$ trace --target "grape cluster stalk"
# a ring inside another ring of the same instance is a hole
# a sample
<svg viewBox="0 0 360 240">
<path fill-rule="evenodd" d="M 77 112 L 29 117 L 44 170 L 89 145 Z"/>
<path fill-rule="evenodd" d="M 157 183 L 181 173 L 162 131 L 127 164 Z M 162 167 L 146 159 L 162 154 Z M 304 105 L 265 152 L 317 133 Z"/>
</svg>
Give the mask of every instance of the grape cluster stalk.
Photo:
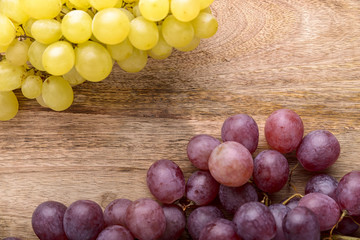
<svg viewBox="0 0 360 240">
<path fill-rule="evenodd" d="M 36 99 L 41 106 L 50 108 L 55 111 L 63 111 L 70 107 L 74 98 L 73 87 L 87 81 L 98 82 L 107 78 L 112 71 L 115 62 L 126 72 L 133 73 L 141 71 L 146 65 L 149 57 L 159 60 L 163 60 L 170 56 L 175 49 L 179 51 L 191 51 L 198 47 L 201 39 L 212 37 L 217 32 L 218 23 L 211 11 L 210 6 L 214 0 L 35 0 L 0 0 L 0 109 L 0 121 L 6 121 L 15 117 L 18 111 L 19 106 L 17 98 L 13 91 L 20 88 L 22 93 L 27 99 Z"/>
</svg>

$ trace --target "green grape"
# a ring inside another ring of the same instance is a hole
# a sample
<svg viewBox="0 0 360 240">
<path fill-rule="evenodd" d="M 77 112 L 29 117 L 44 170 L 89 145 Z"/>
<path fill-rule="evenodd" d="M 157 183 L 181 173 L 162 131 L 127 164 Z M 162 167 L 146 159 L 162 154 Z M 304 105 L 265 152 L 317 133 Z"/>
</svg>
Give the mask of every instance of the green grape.
<svg viewBox="0 0 360 240">
<path fill-rule="evenodd" d="M 31 99 L 34 99 L 40 96 L 41 95 L 42 87 L 43 82 L 40 76 L 33 75 L 29 75 L 23 82 L 21 88 L 22 93 L 24 97 Z"/>
<path fill-rule="evenodd" d="M 73 90 L 69 83 L 62 77 L 56 76 L 49 76 L 44 82 L 42 86 L 42 95 L 41 95 L 46 105 L 47 106 L 53 110 L 57 111 L 61 111 L 65 110 L 70 107 L 73 101 L 74 96 L 73 94 Z"/>
<path fill-rule="evenodd" d="M 75 50 L 76 59 L 75 64 L 76 69 L 82 77 L 89 81 L 96 82 L 103 80 L 111 73 L 113 65 L 113 61 L 109 52 L 99 43 L 91 41 L 86 42 L 78 45 L 78 46 Z"/>
<path fill-rule="evenodd" d="M 134 4 L 132 11 L 133 11 L 133 15 L 136 17 L 142 16 L 138 3 L 135 5 Z"/>
<path fill-rule="evenodd" d="M 63 19 L 61 25 L 61 29 L 63 34 L 66 39 L 73 43 L 81 43 L 85 42 L 91 38 L 92 32 L 91 25 L 92 27 L 92 19 L 90 15 L 86 12 L 81 10 L 73 10 L 66 14 Z"/>
<path fill-rule="evenodd" d="M 192 22 L 193 28 L 194 26 L 195 35 L 200 38 L 208 38 L 213 36 L 217 31 L 218 27 L 218 23 L 215 17 L 212 14 L 201 12 L 198 17 L 193 20 Z"/>
<path fill-rule="evenodd" d="M 151 21 L 159 21 L 163 19 L 168 15 L 170 6 L 169 0 L 140 0 L 139 3 L 139 9 L 143 17 Z"/>
<path fill-rule="evenodd" d="M 42 95 L 41 95 L 37 97 L 36 100 L 39 104 L 40 105 L 43 107 L 48 108 L 48 107 L 44 101 Z"/>
<path fill-rule="evenodd" d="M 31 33 L 31 29 L 33 24 L 36 20 L 37 19 L 29 18 L 23 26 L 25 31 L 25 33 L 26 35 L 31 37 L 32 36 Z"/>
<path fill-rule="evenodd" d="M 54 43 L 53 43 L 47 47 L 43 53 L 42 58 L 42 63 L 43 65 L 45 70 L 49 73 L 55 76 L 59 76 L 64 74 L 70 71 L 73 67 L 75 63 L 75 55 L 74 50 L 71 44 L 65 41 L 59 41 Z"/>
<path fill-rule="evenodd" d="M 20 41 L 17 39 L 15 39 L 8 47 L 6 51 L 6 58 L 9 63 L 20 66 L 25 65 L 28 59 L 28 53 L 29 45 L 24 41 Z"/>
<path fill-rule="evenodd" d="M 157 26 L 154 22 L 147 20 L 142 16 L 141 16 L 132 20 L 130 24 L 130 28 L 129 39 L 132 45 L 140 50 L 148 50 L 154 47 L 157 43 L 159 38 L 159 34 Z"/>
<path fill-rule="evenodd" d="M 117 8 L 122 8 L 123 2 L 122 0 L 117 0 L 117 2 L 114 7 Z"/>
<path fill-rule="evenodd" d="M 4 46 L 0 45 L 0 53 L 5 53 L 7 50 L 9 46 L 10 45 L 6 45 Z"/>
<path fill-rule="evenodd" d="M 130 29 L 130 24 L 129 19 L 124 12 L 117 8 L 107 8 L 96 13 L 93 19 L 92 26 L 92 30 L 95 37 L 101 42 L 107 44 L 113 44 L 111 45 L 117 44 L 123 41 L 128 36 Z"/>
<path fill-rule="evenodd" d="M 127 37 L 124 41 L 118 44 L 114 45 L 107 45 L 107 49 L 109 52 L 112 58 L 117 61 L 120 61 L 124 60 L 130 56 L 132 56 L 131 55 L 133 51 L 133 46 L 130 42 L 128 38 Z"/>
<path fill-rule="evenodd" d="M 18 111 L 19 106 L 17 98 L 15 94 L 11 91 L 0 91 L 0 110 L 1 108 L 0 115 L 0 120 L 3 121 L 7 121 L 15 117 Z"/>
<path fill-rule="evenodd" d="M 45 69 L 42 63 L 42 57 L 43 53 L 47 47 L 49 45 L 42 44 L 36 41 L 34 41 L 30 46 L 28 51 L 28 55 L 29 61 L 30 62 L 32 66 L 41 71 L 45 71 Z"/>
<path fill-rule="evenodd" d="M 54 19 L 43 19 L 39 20 L 36 20 L 32 25 L 31 30 L 31 34 L 33 38 L 37 41 L 43 44 L 50 44 L 57 41 L 61 38 L 62 34 L 61 27 L 61 23 L 58 21 Z"/>
<path fill-rule="evenodd" d="M 171 0 L 171 6 L 170 4 L 171 12 L 174 17 L 183 22 L 187 22 L 191 21 L 197 17 L 200 11 L 200 0 Z"/>
<path fill-rule="evenodd" d="M 15 39 L 16 35 L 16 29 L 14 25 L 9 18 L 2 14 L 0 14 L 0 45 L 3 46 L 10 45 L 13 40 Z"/>
<path fill-rule="evenodd" d="M 77 71 L 75 67 L 73 67 L 69 72 L 63 75 L 63 78 L 70 83 L 71 86 L 73 87 L 77 85 L 81 84 L 86 81 Z"/>
<path fill-rule="evenodd" d="M 0 62 L 0 91 L 11 91 L 16 89 L 20 87 L 26 72 L 24 67 L 22 66 L 17 66 L 12 64 L 5 60 L 4 60 Z"/>
<path fill-rule="evenodd" d="M 133 14 L 128 10 L 124 8 L 119 8 L 120 10 L 124 12 L 127 16 L 129 20 L 130 21 L 134 19 L 135 18 Z"/>
<path fill-rule="evenodd" d="M 20 3 L 20 0 L 0 0 L 0 13 L 3 14 L 15 22 L 16 22 L 19 24 L 24 24 L 29 18 L 29 17 L 23 10 Z"/>
<path fill-rule="evenodd" d="M 211 8 L 210 7 L 206 7 L 208 8 L 201 9 L 200 13 L 205 12 L 203 13 L 208 13 L 212 14 Z"/>
<path fill-rule="evenodd" d="M 165 59 L 171 55 L 173 49 L 164 39 L 162 35 L 161 28 L 161 24 L 159 27 L 158 25 L 159 33 L 159 40 L 156 46 L 152 48 L 152 49 L 148 51 L 149 56 L 153 58 L 153 59 L 157 59 L 160 60 Z"/>
<path fill-rule="evenodd" d="M 213 2 L 215 0 L 200 0 L 200 9 L 205 9 L 209 7 Z"/>
<path fill-rule="evenodd" d="M 200 38 L 199 38 L 195 36 L 192 41 L 188 45 L 184 47 L 176 48 L 177 50 L 185 52 L 192 51 L 197 48 L 200 43 Z"/>
<path fill-rule="evenodd" d="M 193 40 L 194 36 L 194 29 L 191 23 L 189 22 L 182 22 L 176 19 L 174 16 L 170 15 L 164 21 L 162 25 L 162 34 L 166 42 L 171 46 L 178 48 L 187 46 Z"/>
<path fill-rule="evenodd" d="M 117 61 L 118 64 L 124 71 L 132 73 L 138 72 L 140 71 L 146 66 L 148 58 L 146 51 L 139 50 L 135 48 L 134 49 L 132 55 L 126 59 L 121 61 Z"/>
<path fill-rule="evenodd" d="M 62 3 L 61 0 L 20 0 L 21 5 L 23 10 L 32 18 L 39 19 L 51 19 L 56 17 L 60 12 L 62 7 Z"/>
<path fill-rule="evenodd" d="M 88 0 L 69 0 L 70 3 L 73 4 L 76 9 L 81 9 L 81 10 L 90 8 L 91 4 L 90 6 L 90 1 Z"/>
<path fill-rule="evenodd" d="M 118 0 L 90 0 L 90 2 L 91 6 L 95 8 L 96 10 L 100 10 L 108 8 L 112 8 L 117 4 Z"/>
</svg>

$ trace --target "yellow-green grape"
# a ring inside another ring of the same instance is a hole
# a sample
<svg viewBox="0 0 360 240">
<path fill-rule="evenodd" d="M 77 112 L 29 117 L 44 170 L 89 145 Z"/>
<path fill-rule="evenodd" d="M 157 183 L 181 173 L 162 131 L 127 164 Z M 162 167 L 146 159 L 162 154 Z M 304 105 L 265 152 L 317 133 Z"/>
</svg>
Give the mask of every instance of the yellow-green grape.
<svg viewBox="0 0 360 240">
<path fill-rule="evenodd" d="M 23 26 L 25 31 L 25 34 L 28 36 L 32 37 L 31 33 L 31 29 L 33 24 L 36 20 L 37 19 L 29 18 Z"/>
<path fill-rule="evenodd" d="M 40 105 L 43 107 L 48 108 L 48 107 L 44 101 L 42 95 L 41 95 L 37 97 L 36 100 L 39 104 Z"/>
<path fill-rule="evenodd" d="M 21 5 L 23 10 L 31 17 L 37 19 L 51 19 L 56 17 L 60 12 L 62 7 L 62 3 L 61 0 L 20 0 Z"/>
<path fill-rule="evenodd" d="M 3 46 L 10 45 L 13 40 L 15 39 L 16 35 L 16 29 L 14 25 L 9 18 L 2 14 L 0 14 L 0 45 Z"/>
<path fill-rule="evenodd" d="M 195 36 L 192 41 L 188 45 L 184 47 L 176 48 L 177 50 L 185 52 L 192 51 L 196 49 L 200 43 L 200 38 L 199 38 Z"/>
<path fill-rule="evenodd" d="M 63 19 L 61 25 L 61 29 L 64 36 L 67 40 L 73 43 L 81 43 L 85 42 L 91 38 L 92 32 L 91 25 L 92 27 L 92 19 L 88 13 L 84 11 L 80 10 L 73 10 L 66 14 Z"/>
<path fill-rule="evenodd" d="M 74 96 L 73 94 L 73 90 L 69 83 L 63 77 L 55 76 L 50 76 L 43 82 L 42 89 L 42 100 L 43 98 L 45 104 L 51 109 L 57 111 L 61 111 L 65 110 L 70 107 L 73 101 Z"/>
<path fill-rule="evenodd" d="M 148 56 L 146 51 L 139 50 L 135 48 L 133 51 L 132 55 L 126 59 L 121 61 L 117 61 L 117 62 L 121 69 L 122 69 L 127 72 L 133 73 L 141 71 L 146 65 L 147 64 Z"/>
<path fill-rule="evenodd" d="M 0 91 L 11 91 L 16 89 L 20 87 L 26 72 L 24 67 L 22 66 L 17 66 L 12 64 L 5 60 L 4 60 L 0 62 Z"/>
<path fill-rule="evenodd" d="M 215 0 L 200 0 L 200 9 L 205 9 L 209 7 L 213 2 Z"/>
<path fill-rule="evenodd" d="M 19 106 L 17 98 L 15 94 L 11 91 L 3 91 L 5 92 L 0 92 L 0 110 L 1 108 L 0 115 L 0 120 L 3 121 L 7 121 L 15 117 L 18 111 Z"/>
<path fill-rule="evenodd" d="M 10 45 L 6 45 L 4 46 L 0 45 L 0 53 L 5 53 L 7 50 L 9 46 Z"/>
<path fill-rule="evenodd" d="M 137 17 L 142 16 L 140 9 L 138 4 L 136 4 L 135 6 L 134 4 L 132 11 L 134 16 Z"/>
<path fill-rule="evenodd" d="M 91 4 L 90 6 L 90 1 L 88 0 L 69 0 L 70 3 L 74 5 L 76 9 L 86 9 L 90 8 Z"/>
<path fill-rule="evenodd" d="M 164 39 L 162 35 L 161 25 L 158 27 L 160 35 L 159 36 L 159 40 L 156 46 L 152 48 L 152 49 L 148 51 L 149 56 L 153 58 L 153 59 L 157 59 L 160 60 L 165 59 L 171 55 L 173 49 Z"/>
<path fill-rule="evenodd" d="M 16 22 L 19 24 L 23 24 L 28 20 L 29 16 L 22 9 L 20 2 L 20 0 L 1 0 L 0 3 L 0 13 L 5 15 L 15 22 Z"/>
<path fill-rule="evenodd" d="M 40 76 L 33 75 L 29 75 L 23 82 L 21 88 L 21 89 L 23 96 L 29 99 L 34 99 L 40 96 L 41 95 L 42 87 L 42 80 Z"/>
<path fill-rule="evenodd" d="M 63 78 L 67 81 L 68 81 L 71 86 L 73 87 L 78 85 L 81 84 L 86 81 L 77 71 L 75 67 L 73 67 L 69 72 L 63 75 Z"/>
<path fill-rule="evenodd" d="M 45 69 L 43 66 L 42 61 L 42 57 L 43 53 L 47 47 L 49 45 L 42 44 L 36 41 L 34 41 L 30 46 L 28 51 L 28 55 L 29 61 L 30 62 L 32 66 L 41 71 L 45 71 Z"/>
<path fill-rule="evenodd" d="M 139 3 L 139 9 L 143 17 L 151 21 L 159 21 L 163 19 L 168 15 L 170 6 L 169 0 L 140 0 Z"/>
<path fill-rule="evenodd" d="M 117 4 L 118 0 L 90 0 L 90 2 L 91 6 L 97 10 L 100 10 L 108 8 L 112 8 Z"/>
<path fill-rule="evenodd" d="M 121 61 L 124 60 L 130 56 L 132 56 L 131 55 L 133 51 L 133 46 L 127 38 L 122 42 L 118 44 L 114 45 L 107 45 L 107 49 L 109 52 L 112 58 L 117 61 Z"/>
<path fill-rule="evenodd" d="M 121 8 L 123 4 L 123 1 L 121 0 L 117 0 L 117 2 L 114 7 L 119 8 Z"/>
<path fill-rule="evenodd" d="M 207 13 L 212 14 L 212 11 L 210 7 L 209 7 L 202 9 L 200 12 L 200 13 L 203 12 Z"/>
<path fill-rule="evenodd" d="M 187 46 L 193 40 L 194 36 L 194 29 L 191 23 L 189 22 L 182 22 L 176 19 L 174 16 L 170 15 L 164 21 L 162 25 L 162 34 L 166 42 L 171 46 L 178 48 Z"/>
<path fill-rule="evenodd" d="M 198 17 L 193 20 L 192 22 L 193 28 L 194 26 L 195 35 L 200 38 L 208 38 L 213 36 L 217 31 L 218 27 L 218 23 L 216 19 L 212 14 L 206 13 L 202 12 L 204 13 L 200 13 Z"/>
<path fill-rule="evenodd" d="M 25 65 L 28 59 L 28 53 L 29 45 L 24 41 L 20 41 L 17 39 L 15 39 L 9 46 L 6 51 L 6 58 L 9 63 L 20 66 Z"/>
<path fill-rule="evenodd" d="M 130 3 L 128 4 L 134 3 L 139 0 L 122 0 L 126 3 Z"/>
<path fill-rule="evenodd" d="M 130 21 L 134 19 L 135 18 L 133 14 L 128 10 L 124 8 L 119 8 L 120 10 L 124 12 L 127 16 L 129 20 Z"/>
<path fill-rule="evenodd" d="M 171 11 L 174 16 L 175 17 L 179 20 L 184 22 L 188 22 L 191 21 L 197 17 L 200 11 L 200 0 L 171 0 Z"/>
<path fill-rule="evenodd" d="M 96 82 L 100 81 L 106 78 L 111 73 L 113 65 L 113 61 L 109 52 L 99 43 L 91 41 L 86 42 L 78 45 L 78 46 L 75 50 L 76 59 L 75 64 L 76 69 L 82 77 L 89 81 Z"/>
<path fill-rule="evenodd" d="M 141 16 L 132 20 L 130 24 L 130 30 L 129 37 L 128 37 L 132 45 L 140 50 L 148 50 L 154 47 L 157 43 L 159 38 L 159 34 L 157 26 L 154 22 L 147 20 L 142 16 Z"/>
<path fill-rule="evenodd" d="M 117 8 L 107 8 L 96 13 L 93 19 L 92 26 L 92 30 L 95 37 L 101 42 L 107 44 L 117 44 L 123 41 L 128 36 L 130 29 L 130 24 L 129 19 L 124 12 Z"/>
<path fill-rule="evenodd" d="M 53 43 L 47 47 L 43 53 L 42 58 L 42 63 L 44 67 L 45 70 L 49 73 L 55 76 L 59 76 L 64 74 L 70 71 L 73 67 L 75 63 L 75 55 L 74 50 L 72 46 L 69 42 L 63 41 L 60 41 Z"/>
<path fill-rule="evenodd" d="M 39 19 L 41 20 L 36 20 L 32 25 L 31 30 L 31 34 L 33 38 L 37 41 L 43 44 L 50 44 L 57 41 L 61 38 L 62 34 L 61 28 L 61 24 L 59 21 L 52 19 Z"/>
</svg>

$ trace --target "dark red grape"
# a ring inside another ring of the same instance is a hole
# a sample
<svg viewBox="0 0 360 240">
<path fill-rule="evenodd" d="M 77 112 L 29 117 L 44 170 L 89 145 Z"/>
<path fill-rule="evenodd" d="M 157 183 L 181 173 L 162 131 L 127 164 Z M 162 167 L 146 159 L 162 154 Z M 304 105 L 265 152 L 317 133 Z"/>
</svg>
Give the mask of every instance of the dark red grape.
<svg viewBox="0 0 360 240">
<path fill-rule="evenodd" d="M 103 212 L 101 208 L 97 203 L 90 200 L 78 200 L 70 205 L 65 212 L 64 217 L 64 230 L 69 240 L 95 240 L 99 233 L 103 230 L 105 225 L 104 220 Z"/>
<path fill-rule="evenodd" d="M 287 182 L 289 174 L 289 167 L 287 159 L 279 152 L 275 150 L 266 150 L 261 152 L 260 152 L 254 160 L 254 167 L 253 178 L 256 185 L 259 189 L 263 191 L 268 193 L 272 193 L 280 191 Z"/>
<path fill-rule="evenodd" d="M 216 207 L 214 206 L 203 206 L 197 208 L 191 212 L 187 219 L 187 228 L 189 233 L 193 240 L 198 240 L 200 236 L 200 233 L 205 226 L 210 223 L 213 222 L 218 219 L 224 217 L 223 213 Z"/>
<path fill-rule="evenodd" d="M 336 231 L 343 235 L 350 236 L 354 234 L 359 228 L 359 225 L 354 222 L 350 217 L 346 217 L 342 219 L 342 220 L 338 225 L 336 229 Z"/>
<path fill-rule="evenodd" d="M 334 135 L 328 131 L 324 130 L 317 130 L 311 132 L 304 137 L 302 141 L 297 150 L 296 154 L 297 158 L 301 164 L 306 170 L 311 171 L 320 171 L 325 169 L 331 166 L 338 158 L 340 154 L 340 145 L 338 141 Z"/>
<path fill-rule="evenodd" d="M 222 185 L 220 185 L 219 193 L 219 197 L 221 204 L 224 208 L 226 210 L 233 214 L 236 212 L 239 207 L 248 202 L 257 202 L 258 200 L 258 194 L 256 190 L 250 183 L 247 183 L 242 186 L 238 187 L 229 187 Z"/>
<path fill-rule="evenodd" d="M 192 164 L 199 169 L 204 170 L 208 170 L 208 162 L 210 155 L 212 151 L 216 146 L 220 145 L 220 141 L 217 139 L 209 135 L 204 134 L 200 134 L 193 137 L 189 142 L 187 146 L 187 155 Z"/>
<path fill-rule="evenodd" d="M 239 236 L 237 235 L 234 223 L 228 220 L 220 218 L 214 222 L 211 223 L 205 226 L 202 230 L 200 234 L 199 240 L 218 240 L 222 239 L 227 240 L 241 240 Z"/>
<path fill-rule="evenodd" d="M 243 185 L 249 180 L 252 175 L 253 169 L 253 160 L 252 156 L 248 150 L 241 144 L 237 142 L 232 141 L 228 141 L 221 144 L 214 149 L 211 154 L 209 160 L 209 169 L 212 176 L 220 183 L 227 186 L 238 187 Z"/>
<path fill-rule="evenodd" d="M 336 192 L 337 201 L 339 205 L 342 210 L 347 210 L 350 215 L 360 215 L 360 171 L 353 171 L 343 176 L 339 182 Z"/>
<path fill-rule="evenodd" d="M 307 207 L 309 209 L 314 212 L 318 219 L 320 228 L 320 231 L 324 231 L 329 230 L 336 224 L 340 217 L 340 208 L 335 200 L 324 194 L 320 193 L 310 193 L 301 198 L 299 202 L 299 206 Z"/>
<path fill-rule="evenodd" d="M 269 208 L 274 217 L 276 224 L 276 229 L 277 227 L 276 234 L 276 236 L 271 240 L 286 240 L 283 230 L 283 222 L 284 218 L 289 211 L 291 211 L 291 209 L 285 205 L 281 204 L 272 204 L 274 205 L 270 205 Z"/>
<path fill-rule="evenodd" d="M 206 171 L 195 171 L 189 178 L 186 185 L 186 195 L 188 199 L 193 201 L 198 205 L 206 205 L 213 201 L 216 197 L 218 195 L 219 189 L 219 183 L 211 176 L 210 172 Z"/>
<path fill-rule="evenodd" d="M 238 114 L 227 118 L 223 124 L 221 131 L 221 136 L 223 141 L 235 141 L 240 143 L 248 149 L 250 153 L 254 153 L 257 148 L 258 144 L 259 136 L 259 130 L 257 125 L 253 118 L 248 115 L 244 114 Z"/>
<path fill-rule="evenodd" d="M 268 207 L 263 204 L 259 202 L 249 202 L 242 205 L 236 212 L 234 216 L 233 221 L 236 226 L 237 233 L 242 239 L 247 240 L 257 239 L 258 240 L 268 240 L 273 238 L 276 234 L 276 223 L 274 218 L 271 212 Z"/>
<path fill-rule="evenodd" d="M 54 201 L 47 201 L 40 204 L 35 210 L 32 215 L 32 227 L 36 235 L 42 240 L 68 240 L 64 231 L 63 224 L 64 215 L 67 208 L 64 204 Z"/>
<path fill-rule="evenodd" d="M 325 174 L 320 174 L 313 176 L 307 183 L 305 189 L 305 194 L 316 192 L 321 193 L 327 195 L 335 200 L 336 200 L 336 189 L 338 185 L 338 181 L 333 177 L 329 175 Z"/>
<path fill-rule="evenodd" d="M 170 204 L 179 199 L 185 194 L 185 179 L 182 171 L 178 165 L 172 161 L 168 160 L 159 160 L 152 164 L 147 173 L 147 184 L 150 191 L 159 201 L 163 203 Z"/>
<path fill-rule="evenodd" d="M 164 233 L 166 226 L 166 220 L 164 212 L 161 206 L 155 201 L 151 199 L 146 198 L 142 198 L 132 202 L 127 208 L 126 217 L 126 225 L 135 238 L 137 238 L 140 240 L 154 240 L 160 237 Z"/>
<path fill-rule="evenodd" d="M 270 115 L 266 121 L 265 126 L 265 134 L 266 140 L 269 145 L 272 149 L 276 150 L 282 153 L 288 153 L 294 151 L 299 145 L 302 139 L 304 132 L 304 128 L 303 123 L 300 117 L 294 111 L 287 109 L 281 109 L 274 112 Z"/>
<path fill-rule="evenodd" d="M 184 213 L 182 209 L 175 205 L 166 205 L 162 207 L 165 215 L 166 221 L 166 227 L 165 231 L 162 235 L 158 240 L 174 240 L 179 239 L 183 232 L 184 232 L 186 225 L 186 218 Z"/>
<path fill-rule="evenodd" d="M 118 225 L 111 225 L 113 226 L 109 226 L 102 231 L 98 236 L 96 240 L 132 240 L 134 239 L 130 232 L 125 227 Z"/>
<path fill-rule="evenodd" d="M 312 211 L 305 207 L 299 207 L 301 206 L 295 208 L 288 212 L 283 221 L 283 229 L 285 236 L 287 240 L 320 240 L 320 228 L 318 220 L 316 216 Z"/>
<path fill-rule="evenodd" d="M 108 204 L 104 211 L 104 218 L 105 224 L 106 226 L 117 225 L 126 226 L 125 223 L 125 217 L 127 208 L 131 203 L 132 201 L 128 199 L 117 199 Z"/>
</svg>

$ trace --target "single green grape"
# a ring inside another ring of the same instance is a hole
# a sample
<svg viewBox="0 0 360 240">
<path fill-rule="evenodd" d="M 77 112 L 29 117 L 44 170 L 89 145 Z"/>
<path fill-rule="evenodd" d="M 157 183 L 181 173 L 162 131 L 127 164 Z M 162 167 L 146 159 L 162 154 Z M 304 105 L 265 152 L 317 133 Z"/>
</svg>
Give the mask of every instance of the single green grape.
<svg viewBox="0 0 360 240">
<path fill-rule="evenodd" d="M 59 76 L 64 74 L 70 71 L 73 67 L 75 63 L 75 55 L 74 50 L 71 44 L 65 41 L 60 41 L 53 43 L 47 47 L 43 53 L 42 58 L 42 64 L 45 70 L 49 73 L 55 76 Z"/>
<path fill-rule="evenodd" d="M 202 10 L 207 8 L 212 4 L 214 0 L 200 0 L 200 9 L 202 9 Z"/>
<path fill-rule="evenodd" d="M 29 61 L 33 67 L 34 67 L 38 70 L 43 71 L 45 71 L 45 69 L 42 63 L 42 57 L 43 53 L 47 47 L 48 45 L 43 44 L 36 41 L 34 41 L 30 46 L 28 51 L 28 55 Z"/>
<path fill-rule="evenodd" d="M 185 52 L 192 51 L 194 50 L 199 46 L 200 42 L 200 38 L 195 36 L 191 42 L 186 46 L 184 47 L 176 48 L 177 50 Z"/>
<path fill-rule="evenodd" d="M 134 19 L 136 17 L 132 14 L 134 13 L 132 13 L 128 10 L 124 8 L 118 8 L 125 13 L 129 20 L 130 21 Z"/>
<path fill-rule="evenodd" d="M 41 19 L 34 22 L 33 23 L 31 29 L 31 36 L 37 41 L 43 44 L 49 44 L 53 43 L 57 41 L 62 37 L 61 24 L 60 22 L 54 19 Z"/>
<path fill-rule="evenodd" d="M 151 49 L 148 52 L 149 56 L 153 58 L 153 59 L 157 59 L 160 60 L 165 59 L 171 55 L 172 53 L 173 48 L 165 41 L 162 35 L 161 25 L 158 26 L 159 34 L 159 40 L 157 44 Z"/>
<path fill-rule="evenodd" d="M 130 42 L 128 38 L 127 37 L 124 41 L 118 44 L 114 45 L 107 45 L 107 49 L 109 52 L 112 58 L 117 61 L 121 61 L 124 60 L 130 56 L 131 56 L 134 47 L 133 46 Z"/>
<path fill-rule="evenodd" d="M 171 12 L 175 18 L 183 22 L 187 22 L 191 21 L 197 17 L 200 11 L 200 0 L 171 0 L 171 6 L 170 4 Z"/>
<path fill-rule="evenodd" d="M 70 83 L 71 86 L 73 87 L 78 85 L 81 84 L 86 81 L 77 71 L 75 67 L 73 67 L 69 72 L 63 75 L 63 78 Z"/>
<path fill-rule="evenodd" d="M 33 24 L 36 20 L 37 19 L 29 18 L 23 26 L 25 31 L 25 34 L 28 36 L 32 37 L 31 33 L 31 29 Z"/>
<path fill-rule="evenodd" d="M 17 66 L 12 64 L 5 60 L 4 60 L 0 62 L 0 91 L 11 91 L 16 89 L 20 87 L 23 79 L 24 79 L 25 75 L 26 72 L 24 67 L 22 66 Z"/>
<path fill-rule="evenodd" d="M 28 59 L 28 53 L 29 45 L 24 41 L 20 41 L 17 39 L 15 39 L 8 47 L 5 55 L 8 62 L 15 65 L 20 66 L 25 65 Z"/>
<path fill-rule="evenodd" d="M 15 94 L 11 91 L 0 91 L 0 110 L 1 108 L 0 115 L 0 121 L 7 121 L 15 117 L 18 111 L 19 106 L 17 98 Z"/>
<path fill-rule="evenodd" d="M 44 102 L 48 107 L 55 111 L 61 111 L 65 110 L 71 106 L 74 97 L 72 88 L 68 82 L 62 77 L 56 76 L 50 76 L 43 82 L 42 89 L 42 93 L 41 95 Z"/>
<path fill-rule="evenodd" d="M 139 3 L 139 9 L 143 17 L 150 21 L 159 21 L 163 19 L 167 16 L 169 12 L 170 4 L 169 0 L 140 0 Z"/>
<path fill-rule="evenodd" d="M 114 7 L 117 8 L 122 8 L 123 2 L 122 0 L 117 0 L 117 2 Z"/>
<path fill-rule="evenodd" d="M 30 99 L 34 99 L 40 96 L 41 95 L 42 87 L 42 82 L 43 84 L 41 77 L 36 75 L 28 75 L 30 76 L 26 77 L 22 84 L 21 89 L 22 93 L 26 98 Z"/>
<path fill-rule="evenodd" d="M 90 8 L 91 7 L 90 2 L 89 0 L 69 0 L 70 3 L 73 4 L 76 9 L 81 9 L 81 10 Z"/>
<path fill-rule="evenodd" d="M 36 100 L 40 106 L 41 105 L 43 107 L 48 108 L 48 107 L 44 101 L 42 95 L 41 95 L 37 97 Z"/>
<path fill-rule="evenodd" d="M 157 43 L 159 38 L 159 34 L 157 26 L 155 23 L 146 19 L 142 16 L 141 16 L 132 20 L 130 24 L 130 30 L 129 37 L 128 37 L 132 45 L 140 50 L 148 50 L 154 47 Z"/>
<path fill-rule="evenodd" d="M 117 4 L 118 0 L 90 0 L 90 2 L 91 6 L 97 10 L 100 10 L 108 8 L 112 8 Z"/>
<path fill-rule="evenodd" d="M 173 16 L 169 15 L 164 21 L 162 25 L 162 34 L 166 42 L 171 46 L 178 48 L 184 47 L 188 45 L 193 40 L 194 36 L 194 30 L 193 25 L 189 22 L 182 22 L 178 20 Z"/>
<path fill-rule="evenodd" d="M 10 45 L 13 40 L 15 39 L 16 35 L 16 29 L 14 25 L 9 18 L 2 14 L 0 14 L 0 44 L 1 46 L 5 46 Z"/>
<path fill-rule="evenodd" d="M 31 18 L 38 19 L 51 19 L 56 17 L 60 12 L 62 7 L 62 3 L 61 0 L 20 0 L 20 5 L 21 3 L 22 8 Z"/>
<path fill-rule="evenodd" d="M 197 18 L 195 18 L 192 22 L 193 28 L 194 26 L 195 35 L 200 38 L 209 38 L 213 36 L 217 32 L 218 28 L 218 23 L 216 19 L 213 15 L 208 13 L 203 12 L 199 14 Z"/>
<path fill-rule="evenodd" d="M 29 18 L 28 14 L 26 14 L 23 10 L 21 6 L 20 0 L 1 0 L 0 3 L 0 13 L 3 14 L 15 22 L 19 24 L 24 24 Z"/>
<path fill-rule="evenodd" d="M 63 19 L 61 25 L 61 29 L 64 36 L 67 40 L 73 43 L 83 43 L 90 39 L 90 38 L 92 34 L 92 19 L 90 15 L 86 12 L 81 10 L 73 10 L 66 14 Z"/>
<path fill-rule="evenodd" d="M 141 71 L 146 65 L 148 60 L 148 56 L 146 51 L 144 51 L 134 48 L 132 55 L 124 60 L 120 61 L 117 61 L 117 62 L 121 69 L 122 69 L 127 72 L 133 73 Z"/>
</svg>

